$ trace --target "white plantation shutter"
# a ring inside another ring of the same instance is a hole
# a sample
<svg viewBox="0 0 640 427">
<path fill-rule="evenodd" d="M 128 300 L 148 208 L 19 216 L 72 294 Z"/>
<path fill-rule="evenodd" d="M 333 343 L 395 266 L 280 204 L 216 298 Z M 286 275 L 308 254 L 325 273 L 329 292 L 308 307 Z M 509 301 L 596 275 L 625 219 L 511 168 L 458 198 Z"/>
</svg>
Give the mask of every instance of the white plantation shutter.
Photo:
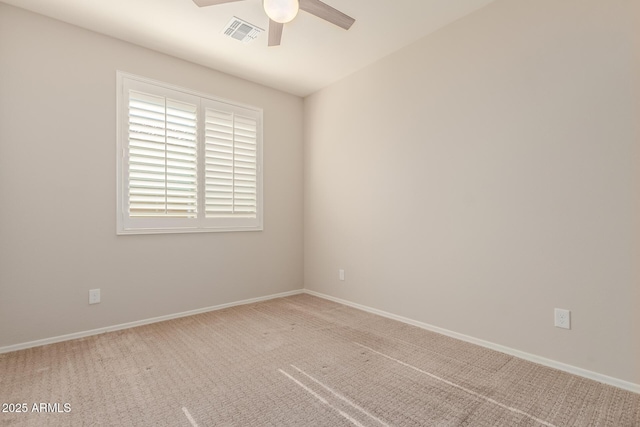
<svg viewBox="0 0 640 427">
<path fill-rule="evenodd" d="M 188 91 L 118 72 L 118 118 L 119 122 L 118 145 L 118 234 L 210 231 L 262 230 L 261 146 L 262 142 L 262 110 L 236 105 Z"/>
<path fill-rule="evenodd" d="M 206 166 L 205 170 L 206 178 L 206 218 L 256 218 L 258 208 L 257 185 L 258 163 L 257 136 L 258 122 L 257 118 L 213 108 L 206 108 L 205 158 Z"/>
<path fill-rule="evenodd" d="M 128 181 L 129 201 L 129 216 L 134 217 L 162 217 L 195 218 L 197 214 L 197 106 L 162 97 L 129 90 L 129 177 Z"/>
</svg>

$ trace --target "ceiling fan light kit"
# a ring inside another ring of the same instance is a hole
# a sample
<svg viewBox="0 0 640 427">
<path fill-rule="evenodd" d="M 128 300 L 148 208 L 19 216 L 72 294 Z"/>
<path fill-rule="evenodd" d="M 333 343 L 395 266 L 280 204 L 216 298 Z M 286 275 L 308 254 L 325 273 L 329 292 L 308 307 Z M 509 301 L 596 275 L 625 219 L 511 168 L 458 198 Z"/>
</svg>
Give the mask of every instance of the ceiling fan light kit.
<svg viewBox="0 0 640 427">
<path fill-rule="evenodd" d="M 275 22 L 284 24 L 292 21 L 296 16 L 299 10 L 299 0 L 263 0 L 263 7 L 268 17 Z"/>
<path fill-rule="evenodd" d="M 283 25 L 294 19 L 300 9 L 348 31 L 356 20 L 319 0 L 262 0 L 265 12 L 269 18 L 268 46 L 279 46 L 281 43 Z M 198 7 L 211 6 L 226 3 L 236 2 L 242 0 L 193 0 Z"/>
</svg>

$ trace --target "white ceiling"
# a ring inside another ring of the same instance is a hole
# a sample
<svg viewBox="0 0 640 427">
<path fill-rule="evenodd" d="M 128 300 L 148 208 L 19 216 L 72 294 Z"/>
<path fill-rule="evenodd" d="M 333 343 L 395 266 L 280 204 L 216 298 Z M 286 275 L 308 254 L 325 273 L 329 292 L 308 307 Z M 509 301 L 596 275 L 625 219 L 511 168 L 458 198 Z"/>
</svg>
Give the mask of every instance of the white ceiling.
<svg viewBox="0 0 640 427">
<path fill-rule="evenodd" d="M 285 24 L 281 47 L 268 47 L 266 31 L 248 45 L 222 34 L 223 28 L 234 15 L 266 30 L 269 22 L 261 6 L 263 0 L 248 0 L 201 8 L 197 7 L 192 0 L 0 0 L 5 3 L 20 7 L 82 27 L 300 96 L 306 96 L 486 5 L 494 0 L 322 0 L 357 20 L 349 32 L 302 11 L 291 23 Z"/>
</svg>

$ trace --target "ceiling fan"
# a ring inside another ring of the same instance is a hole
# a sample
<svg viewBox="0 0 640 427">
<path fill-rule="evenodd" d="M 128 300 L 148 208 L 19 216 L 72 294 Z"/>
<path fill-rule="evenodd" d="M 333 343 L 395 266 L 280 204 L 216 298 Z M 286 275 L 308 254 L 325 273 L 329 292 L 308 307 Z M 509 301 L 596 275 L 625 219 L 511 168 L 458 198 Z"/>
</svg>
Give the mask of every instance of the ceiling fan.
<svg viewBox="0 0 640 427">
<path fill-rule="evenodd" d="M 352 26 L 356 20 L 319 0 L 262 0 L 264 9 L 269 19 L 269 27 L 268 46 L 279 46 L 281 43 L 282 33 L 284 24 L 294 19 L 300 9 L 347 30 Z M 196 5 L 200 7 L 208 6 L 239 1 L 243 0 L 193 0 Z"/>
</svg>

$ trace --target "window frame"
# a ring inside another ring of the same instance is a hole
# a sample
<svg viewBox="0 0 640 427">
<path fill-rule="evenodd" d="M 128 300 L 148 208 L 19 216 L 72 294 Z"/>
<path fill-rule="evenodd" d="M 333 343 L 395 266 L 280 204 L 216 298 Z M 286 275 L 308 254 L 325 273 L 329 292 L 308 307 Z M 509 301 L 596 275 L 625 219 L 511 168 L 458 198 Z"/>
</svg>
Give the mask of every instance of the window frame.
<svg viewBox="0 0 640 427">
<path fill-rule="evenodd" d="M 263 231 L 263 109 L 224 99 L 211 95 L 120 71 L 116 72 L 116 119 L 117 123 L 116 150 L 117 179 L 116 196 L 116 235 L 183 233 L 218 232 Z M 197 218 L 137 218 L 129 216 L 129 192 L 128 188 L 129 178 L 129 97 L 128 93 L 129 89 L 164 97 L 171 95 L 172 99 L 183 102 L 197 102 Z M 206 218 L 205 205 L 205 126 L 206 106 L 216 105 L 233 114 L 248 115 L 256 120 L 256 218 Z"/>
</svg>

